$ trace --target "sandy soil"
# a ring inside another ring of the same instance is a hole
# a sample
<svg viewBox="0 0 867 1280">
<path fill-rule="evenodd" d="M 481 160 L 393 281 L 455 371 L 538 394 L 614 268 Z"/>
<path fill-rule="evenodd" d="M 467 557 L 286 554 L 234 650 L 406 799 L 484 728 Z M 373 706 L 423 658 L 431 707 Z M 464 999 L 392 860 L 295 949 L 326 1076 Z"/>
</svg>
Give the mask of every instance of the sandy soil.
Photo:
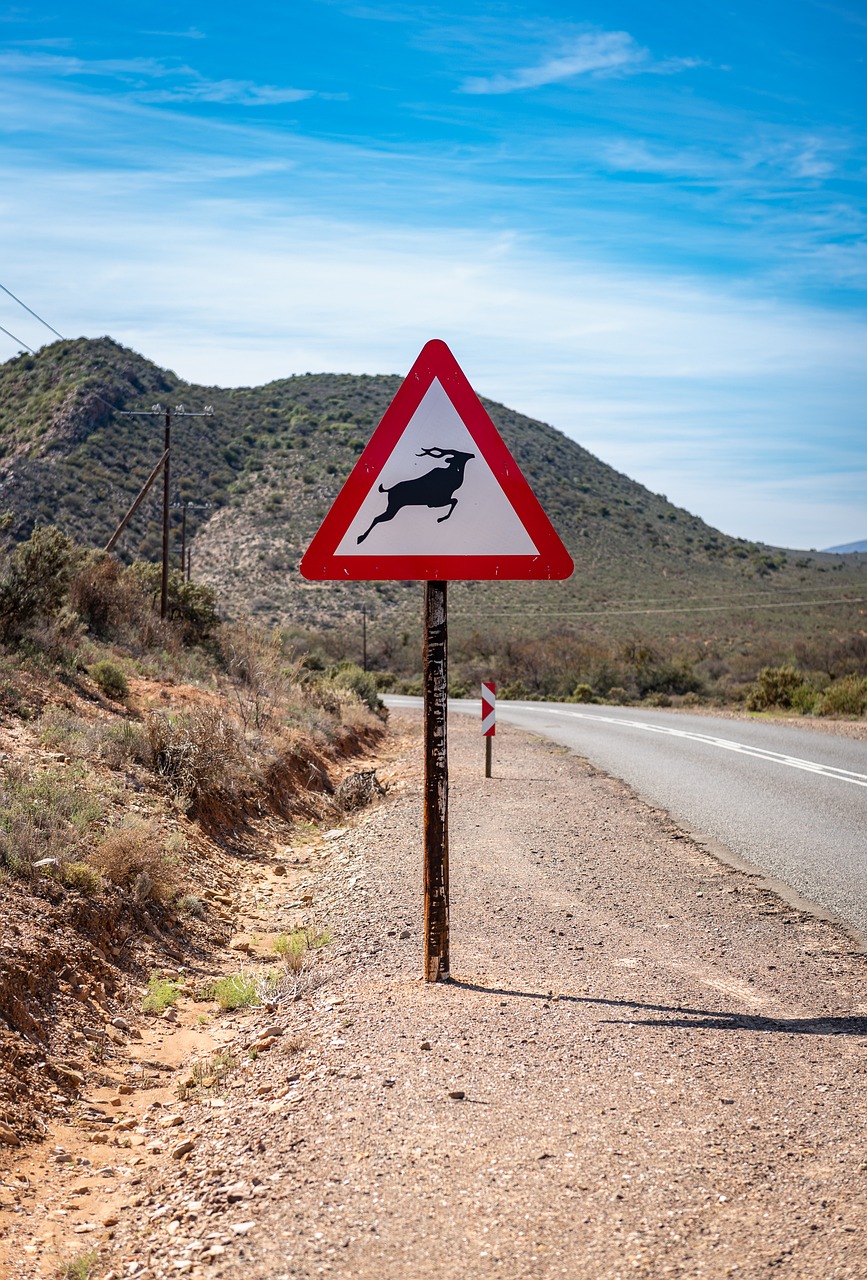
<svg viewBox="0 0 867 1280">
<path fill-rule="evenodd" d="M 483 746 L 475 726 L 456 720 L 451 737 L 452 983 L 426 987 L 420 976 L 420 732 L 407 712 L 402 755 L 391 761 L 393 792 L 357 825 L 316 842 L 308 875 L 289 890 L 276 880 L 252 907 L 265 925 L 286 928 L 304 918 L 328 922 L 334 938 L 299 984 L 296 999 L 214 1020 L 206 1034 L 235 1065 L 179 1102 L 170 1091 L 135 1099 L 128 1129 L 102 1128 L 108 1145 L 76 1148 L 92 1191 L 98 1179 L 117 1187 L 107 1212 L 91 1207 L 79 1250 L 99 1249 L 92 1276 L 158 1278 L 183 1275 L 224 1280 L 475 1278 L 764 1277 L 863 1277 L 867 1274 L 866 1134 L 867 958 L 851 934 L 782 903 L 759 877 L 724 866 L 622 786 L 560 749 L 507 728 L 496 738 L 494 779 L 483 779 Z M 55 1261 L 46 1242 L 60 1180 L 82 1182 L 82 1165 L 59 1165 L 54 1184 L 19 1190 L 6 1245 L 13 1280 L 48 1276 Z M 83 1217 L 70 1193 L 66 1217 Z"/>
</svg>

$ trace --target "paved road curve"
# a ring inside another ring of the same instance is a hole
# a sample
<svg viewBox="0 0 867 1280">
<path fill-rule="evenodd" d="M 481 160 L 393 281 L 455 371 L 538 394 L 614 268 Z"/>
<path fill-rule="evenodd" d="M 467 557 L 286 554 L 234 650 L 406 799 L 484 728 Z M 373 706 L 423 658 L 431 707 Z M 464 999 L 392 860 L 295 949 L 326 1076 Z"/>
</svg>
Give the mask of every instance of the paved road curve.
<svg viewBox="0 0 867 1280">
<path fill-rule="evenodd" d="M 766 722 L 735 721 L 641 709 L 545 703 L 499 702 L 498 719 L 563 744 L 628 784 L 653 805 L 664 808 L 698 834 L 712 837 L 734 853 L 839 916 L 867 937 L 867 742 L 810 733 Z M 451 702 L 450 712 L 480 715 L 478 701 Z M 420 699 L 389 697 L 389 705 L 420 706 Z M 500 743 L 494 759 L 508 748 Z"/>
</svg>

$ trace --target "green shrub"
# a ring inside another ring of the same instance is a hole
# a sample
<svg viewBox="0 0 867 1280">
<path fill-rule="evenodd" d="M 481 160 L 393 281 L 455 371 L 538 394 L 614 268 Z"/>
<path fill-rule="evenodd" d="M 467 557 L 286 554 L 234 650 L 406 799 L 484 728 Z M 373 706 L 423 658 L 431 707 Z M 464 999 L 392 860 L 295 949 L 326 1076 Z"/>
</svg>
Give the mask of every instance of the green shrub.
<svg viewBox="0 0 867 1280">
<path fill-rule="evenodd" d="M 579 683 L 574 688 L 568 700 L 575 703 L 591 703 L 594 698 L 593 687 L 587 683 Z"/>
<path fill-rule="evenodd" d="M 626 689 L 621 686 L 612 686 L 608 691 L 607 697 L 608 701 L 620 705 L 625 704 L 628 700 L 629 695 Z"/>
<path fill-rule="evenodd" d="M 249 1007 L 260 1003 L 260 984 L 254 975 L 241 972 L 224 977 L 214 982 L 209 991 L 210 998 L 216 1000 L 222 1010 L 227 1012 L 239 1008 Z"/>
<path fill-rule="evenodd" d="M 330 931 L 309 927 L 294 929 L 290 934 L 280 934 L 273 940 L 273 950 L 283 961 L 290 972 L 297 973 L 301 971 L 308 952 L 326 945 L 330 940 Z"/>
<path fill-rule="evenodd" d="M 791 708 L 803 715 L 813 714 L 820 696 L 819 691 L 804 683 L 793 690 L 791 696 Z"/>
<path fill-rule="evenodd" d="M 376 679 L 373 673 L 364 671 L 361 667 L 353 663 L 344 663 L 333 673 L 332 682 L 337 689 L 347 689 L 356 695 L 370 710 L 375 712 L 381 709 L 382 704 L 378 696 Z"/>
<path fill-rule="evenodd" d="M 766 667 L 761 670 L 757 679 L 748 692 L 746 706 L 748 710 L 758 711 L 774 708 L 788 709 L 792 707 L 794 694 L 805 684 L 803 675 L 792 664 L 778 667 Z"/>
<path fill-rule="evenodd" d="M 834 682 L 825 688 L 815 705 L 815 714 L 822 716 L 840 715 L 855 716 L 864 716 L 867 712 L 867 678 L 851 675 Z"/>
<path fill-rule="evenodd" d="M 93 1249 L 61 1263 L 55 1274 L 58 1280 L 90 1280 L 99 1262 L 99 1250 Z"/>
<path fill-rule="evenodd" d="M 104 887 L 102 877 L 96 869 L 86 862 L 82 861 L 76 861 L 64 865 L 62 869 L 63 880 L 67 887 L 74 888 L 89 896 L 95 895 L 101 892 Z"/>
<path fill-rule="evenodd" d="M 532 696 L 531 691 L 520 678 L 502 686 L 498 692 L 498 697 L 502 700 L 527 700 Z"/>
<path fill-rule="evenodd" d="M 190 894 L 184 894 L 177 899 L 176 908 L 183 913 L 190 915 L 198 919 L 204 918 L 206 912 L 205 907 L 202 901 L 198 896 Z"/>
<path fill-rule="evenodd" d="M 0 640 L 7 642 L 20 640 L 38 623 L 48 621 L 57 614 L 66 601 L 71 576 L 78 553 L 70 539 L 53 526 L 37 526 L 28 540 L 17 545 L 8 556 L 0 577 Z"/>
<path fill-rule="evenodd" d="M 100 660 L 89 667 L 88 672 L 101 691 L 108 697 L 115 700 L 121 700 L 125 699 L 129 691 L 128 681 L 124 672 L 117 664 L 109 660 Z"/>
<path fill-rule="evenodd" d="M 147 992 L 142 1001 L 142 1008 L 145 1013 L 161 1014 L 168 1008 L 174 1005 L 182 993 L 182 985 L 176 981 L 162 978 L 156 973 L 152 973 L 149 979 Z"/>
</svg>

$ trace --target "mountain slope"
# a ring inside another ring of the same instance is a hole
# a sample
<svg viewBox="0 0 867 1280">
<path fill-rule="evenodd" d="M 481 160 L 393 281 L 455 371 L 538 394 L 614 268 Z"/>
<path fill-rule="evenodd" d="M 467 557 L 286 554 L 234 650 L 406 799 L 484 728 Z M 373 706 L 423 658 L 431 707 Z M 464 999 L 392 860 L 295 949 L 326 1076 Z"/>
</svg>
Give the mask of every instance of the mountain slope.
<svg viewBox="0 0 867 1280">
<path fill-rule="evenodd" d="M 172 470 L 175 501 L 188 500 L 188 530 L 195 574 L 219 587 L 224 610 L 302 629 L 358 627 L 362 605 L 385 631 L 416 630 L 419 588 L 405 584 L 308 584 L 297 573 L 301 554 L 399 385 L 399 377 L 309 374 L 277 380 L 263 387 L 224 389 L 191 385 L 110 339 L 63 341 L 0 365 L 0 508 L 12 511 L 15 536 L 25 536 L 36 521 L 56 523 L 85 543 L 103 546 L 162 451 L 162 416 L 124 417 L 117 411 L 183 403 L 187 411 L 213 405 L 213 417 L 174 419 Z M 733 645 L 757 630 L 746 606 L 781 606 L 773 625 L 782 637 L 833 626 L 864 625 L 859 609 L 836 605 L 831 619 L 821 604 L 794 613 L 785 606 L 799 595 L 818 599 L 866 592 L 867 576 L 862 559 L 846 565 L 834 556 L 793 554 L 731 538 L 609 467 L 553 428 L 486 400 L 485 406 L 574 558 L 577 572 L 569 583 L 456 584 L 451 591 L 455 626 L 534 633 L 569 626 L 627 636 L 642 633 L 697 636 L 722 632 Z M 117 545 L 123 557 L 157 558 L 160 545 L 159 481 Z M 700 609 L 707 615 L 646 613 L 646 609 Z"/>
</svg>

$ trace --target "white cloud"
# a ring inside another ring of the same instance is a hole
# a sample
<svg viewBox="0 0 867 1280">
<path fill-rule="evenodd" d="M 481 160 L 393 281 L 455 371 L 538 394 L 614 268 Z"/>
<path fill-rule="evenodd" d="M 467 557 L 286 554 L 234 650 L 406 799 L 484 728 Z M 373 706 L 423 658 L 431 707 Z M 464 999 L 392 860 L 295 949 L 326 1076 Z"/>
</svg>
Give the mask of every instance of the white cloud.
<svg viewBox="0 0 867 1280">
<path fill-rule="evenodd" d="M 208 102 L 250 106 L 268 106 L 300 101 L 317 95 L 315 90 L 259 84 L 248 80 L 210 80 L 190 66 L 174 64 L 155 58 L 106 59 L 85 60 L 77 57 L 37 53 L 6 52 L 0 55 L 0 69 L 13 74 L 43 73 L 65 79 L 77 77 L 106 78 L 119 81 L 126 85 L 128 93 L 137 100 L 147 103 L 188 102 Z M 179 82 L 166 88 L 152 89 L 142 87 L 153 80 Z"/>
<path fill-rule="evenodd" d="M 468 94 L 504 94 L 568 80 L 581 75 L 600 75 L 621 73 L 638 69 L 649 60 L 649 55 L 627 32 L 596 32 L 582 35 L 573 40 L 558 54 L 538 64 L 518 69 L 508 74 L 469 78 L 461 85 L 461 91 Z"/>
<path fill-rule="evenodd" d="M 14 279 L 4 281 L 65 334 L 110 334 L 191 381 L 220 385 L 255 384 L 307 370 L 404 373 L 427 338 L 445 337 L 479 392 L 553 424 L 620 469 L 730 532 L 787 545 L 829 545 L 864 535 L 854 527 L 863 499 L 845 495 L 831 475 L 831 459 L 847 458 L 851 476 L 864 469 L 861 423 L 865 389 L 865 325 L 853 317 L 748 297 L 686 280 L 660 279 L 542 252 L 521 237 L 426 227 L 398 228 L 293 214 L 283 205 L 200 198 L 179 185 L 171 202 L 142 182 L 114 188 L 108 202 L 102 177 L 31 176 L 16 186 L 9 171 L 0 174 L 3 238 L 16 246 Z M 51 337 L 11 305 L 0 305 L 0 322 L 35 347 Z M 837 524 L 828 518 L 836 485 L 840 492 Z M 45 213 L 60 203 L 65 211 L 61 221 Z M 15 345 L 3 338 L 0 355 L 13 355 Z"/>
</svg>

